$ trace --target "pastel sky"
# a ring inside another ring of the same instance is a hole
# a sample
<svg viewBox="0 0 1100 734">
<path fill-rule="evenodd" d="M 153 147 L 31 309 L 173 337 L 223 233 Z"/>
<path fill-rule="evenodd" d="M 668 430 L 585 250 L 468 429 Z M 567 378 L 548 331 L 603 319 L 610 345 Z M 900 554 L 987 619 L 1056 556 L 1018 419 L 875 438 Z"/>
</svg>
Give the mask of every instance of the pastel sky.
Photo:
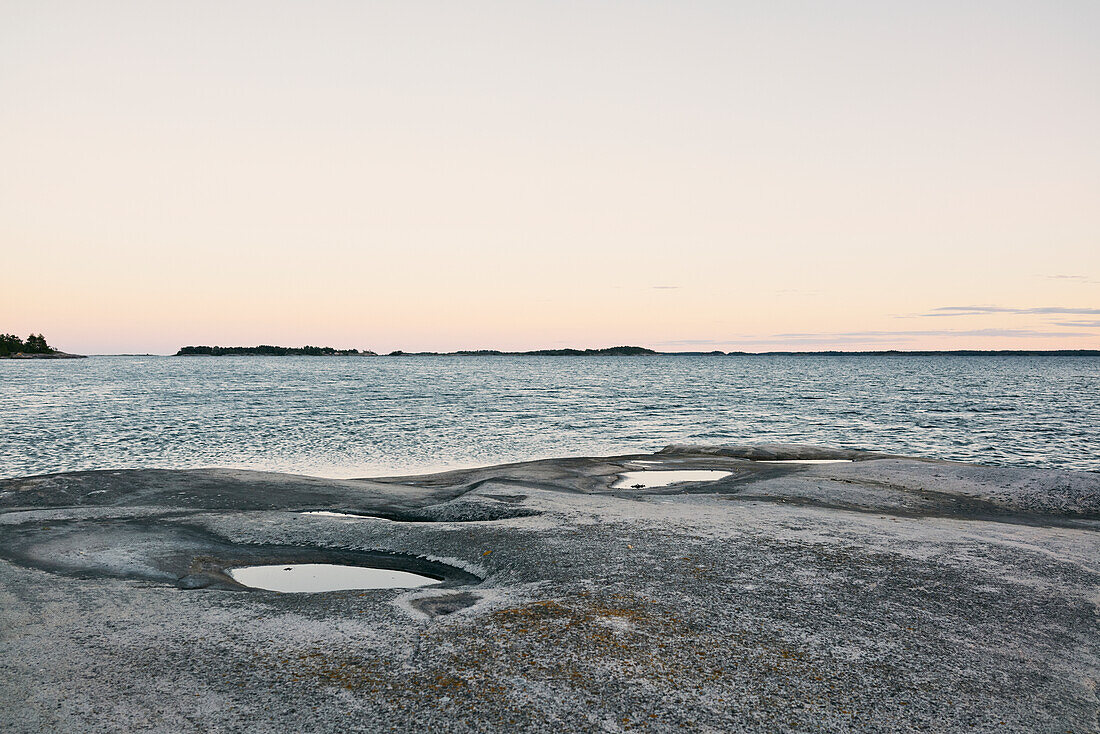
<svg viewBox="0 0 1100 734">
<path fill-rule="evenodd" d="M 246 2 L 0 1 L 0 332 L 43 332 L 54 346 L 81 353 L 171 352 L 183 344 L 315 344 L 388 350 L 640 345 L 661 349 L 1100 348 L 1100 4 L 1094 0 L 647 2 Z"/>
</svg>

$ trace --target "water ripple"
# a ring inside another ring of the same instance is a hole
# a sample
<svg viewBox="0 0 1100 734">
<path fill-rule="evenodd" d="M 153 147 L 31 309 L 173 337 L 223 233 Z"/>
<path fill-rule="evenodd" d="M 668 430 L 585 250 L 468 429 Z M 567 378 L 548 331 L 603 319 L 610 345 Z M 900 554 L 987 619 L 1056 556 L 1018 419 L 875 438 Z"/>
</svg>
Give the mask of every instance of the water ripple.
<svg viewBox="0 0 1100 734">
<path fill-rule="evenodd" d="M 552 456 L 652 451 L 672 442 L 739 443 L 778 441 L 873 449 L 976 462 L 1100 470 L 1100 360 L 1089 358 L 995 357 L 665 357 L 617 358 L 498 357 L 310 358 L 224 357 L 220 358 L 100 357 L 70 361 L 0 362 L 0 477 L 86 469 L 227 466 L 340 477 L 419 472 Z"/>
</svg>

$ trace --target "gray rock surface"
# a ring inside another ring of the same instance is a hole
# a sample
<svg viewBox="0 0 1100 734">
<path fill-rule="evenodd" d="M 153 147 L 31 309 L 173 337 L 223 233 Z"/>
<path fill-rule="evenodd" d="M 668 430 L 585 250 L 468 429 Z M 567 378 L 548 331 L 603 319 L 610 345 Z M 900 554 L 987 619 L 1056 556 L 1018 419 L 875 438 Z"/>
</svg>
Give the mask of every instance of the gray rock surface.
<svg viewBox="0 0 1100 734">
<path fill-rule="evenodd" d="M 85 472 L 0 481 L 0 731 L 672 731 L 964 731 L 1091 732 L 1100 730 L 1100 474 L 977 466 L 823 448 L 771 445 L 750 447 L 673 446 L 653 455 L 557 459 L 416 477 L 330 480 L 231 470 Z M 234 565 L 297 562 L 347 563 L 417 571 L 441 581 L 421 588 L 289 594 L 244 589 L 225 572 Z M 623 471 L 717 468 L 731 473 L 718 481 L 641 489 L 610 489 Z M 834 464 L 774 463 L 793 459 L 848 459 Z"/>
</svg>

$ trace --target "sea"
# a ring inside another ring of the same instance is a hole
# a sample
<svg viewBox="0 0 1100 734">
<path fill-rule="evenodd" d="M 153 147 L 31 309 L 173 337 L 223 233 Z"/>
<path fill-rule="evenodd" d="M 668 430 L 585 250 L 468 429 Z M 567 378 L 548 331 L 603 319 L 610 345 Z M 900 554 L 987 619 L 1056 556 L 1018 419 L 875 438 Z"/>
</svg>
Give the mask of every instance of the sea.
<svg viewBox="0 0 1100 734">
<path fill-rule="evenodd" d="M 795 443 L 870 450 L 987 464 L 1100 471 L 1100 358 L 1084 356 L 752 355 L 724 356 L 563 356 L 256 357 L 95 356 L 80 360 L 0 360 L 0 478 L 82 470 L 232 467 L 341 478 L 403 475 L 542 458 L 652 452 L 672 443 L 714 444 Z"/>
</svg>

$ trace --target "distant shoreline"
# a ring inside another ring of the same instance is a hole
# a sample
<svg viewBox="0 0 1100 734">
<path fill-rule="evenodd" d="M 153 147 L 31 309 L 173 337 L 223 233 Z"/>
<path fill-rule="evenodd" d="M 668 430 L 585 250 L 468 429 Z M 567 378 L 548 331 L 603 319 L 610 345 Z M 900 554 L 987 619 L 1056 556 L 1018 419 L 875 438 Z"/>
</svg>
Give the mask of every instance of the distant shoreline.
<svg viewBox="0 0 1100 734">
<path fill-rule="evenodd" d="M 174 356 L 312 356 L 393 357 L 418 356 L 675 356 L 728 356 L 732 357 L 779 356 L 1041 356 L 1100 357 L 1100 349 L 1092 350 L 867 350 L 773 351 L 757 352 L 735 351 L 689 351 L 661 352 L 642 347 L 624 346 L 599 349 L 547 349 L 524 351 L 478 350 L 461 350 L 449 352 L 422 351 L 414 352 L 396 351 L 383 355 L 371 351 L 339 350 L 328 347 L 278 347 L 263 345 L 255 347 L 182 347 Z"/>
<path fill-rule="evenodd" d="M 8 355 L 0 355 L 0 359 L 19 360 L 46 359 L 83 359 L 88 356 L 54 351 L 49 353 L 19 353 Z"/>
</svg>

